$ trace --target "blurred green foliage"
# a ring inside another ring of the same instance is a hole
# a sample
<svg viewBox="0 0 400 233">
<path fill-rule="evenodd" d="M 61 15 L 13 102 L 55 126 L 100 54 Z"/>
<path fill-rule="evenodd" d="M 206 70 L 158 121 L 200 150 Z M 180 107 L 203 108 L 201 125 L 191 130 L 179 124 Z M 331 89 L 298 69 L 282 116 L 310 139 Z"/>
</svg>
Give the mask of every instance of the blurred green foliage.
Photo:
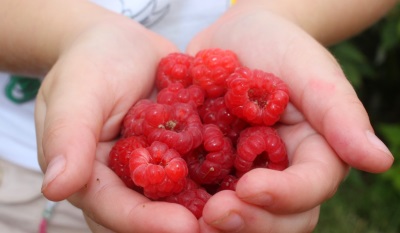
<svg viewBox="0 0 400 233">
<path fill-rule="evenodd" d="M 393 233 L 400 232 L 400 93 L 400 3 L 387 16 L 359 35 L 329 48 L 340 64 L 348 79 L 352 84 L 368 112 L 373 126 L 377 134 L 387 145 L 395 157 L 395 162 L 390 170 L 382 174 L 370 174 L 353 169 L 341 186 L 335 196 L 322 205 L 321 210 L 320 220 L 315 232 L 320 233 L 334 233 L 338 232 L 349 233 Z"/>
</svg>

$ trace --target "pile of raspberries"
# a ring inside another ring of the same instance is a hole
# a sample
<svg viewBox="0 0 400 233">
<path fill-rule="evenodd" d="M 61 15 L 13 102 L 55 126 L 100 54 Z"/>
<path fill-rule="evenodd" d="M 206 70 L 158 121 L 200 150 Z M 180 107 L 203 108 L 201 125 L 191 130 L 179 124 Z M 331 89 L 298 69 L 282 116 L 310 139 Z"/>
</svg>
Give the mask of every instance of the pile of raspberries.
<svg viewBox="0 0 400 233">
<path fill-rule="evenodd" d="M 161 59 L 157 68 L 155 83 L 157 90 L 157 100 L 142 99 L 134 104 L 124 118 L 121 129 L 121 136 L 113 147 L 109 154 L 109 166 L 123 181 L 126 185 L 152 200 L 163 201 L 181 204 L 191 211 L 197 218 L 201 218 L 204 205 L 211 196 L 221 190 L 234 190 L 238 179 L 245 173 L 255 168 L 262 168 L 280 170 L 287 168 L 289 163 L 284 142 L 273 127 L 280 118 L 289 101 L 288 87 L 282 80 L 271 73 L 242 66 L 234 52 L 217 48 L 200 50 L 194 57 L 180 52 L 172 53 Z"/>
</svg>

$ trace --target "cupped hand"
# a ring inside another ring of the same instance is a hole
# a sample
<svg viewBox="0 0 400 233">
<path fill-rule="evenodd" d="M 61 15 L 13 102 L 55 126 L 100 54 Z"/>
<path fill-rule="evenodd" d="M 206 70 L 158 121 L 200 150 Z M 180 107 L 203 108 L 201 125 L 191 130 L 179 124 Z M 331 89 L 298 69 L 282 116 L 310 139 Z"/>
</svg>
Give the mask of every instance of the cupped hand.
<svg viewBox="0 0 400 233">
<path fill-rule="evenodd" d="M 202 232 L 270 232 L 295 233 L 312 232 L 318 221 L 320 204 L 334 195 L 340 183 L 347 174 L 349 167 L 339 159 L 323 137 L 319 134 L 307 123 L 302 115 L 293 105 L 289 105 L 277 129 L 286 146 L 290 162 L 289 168 L 281 171 L 260 168 L 252 170 L 241 177 L 237 183 L 236 192 L 229 191 L 217 193 L 209 200 L 204 209 L 201 224 Z"/>
<path fill-rule="evenodd" d="M 245 0 L 237 4 L 213 25 L 199 34 L 191 43 L 188 48 L 189 53 L 193 54 L 204 48 L 217 47 L 234 50 L 244 65 L 274 73 L 280 77 L 289 85 L 291 102 L 296 106 L 313 128 L 325 138 L 339 156 L 343 160 L 351 166 L 369 172 L 378 173 L 388 170 L 393 162 L 393 157 L 388 149 L 375 135 L 366 111 L 353 88 L 344 75 L 339 65 L 331 54 L 320 44 L 298 26 L 275 13 L 252 6 L 247 6 Z"/>
<path fill-rule="evenodd" d="M 85 212 L 86 216 L 98 224 L 118 232 L 145 232 L 149 230 L 156 232 L 186 232 L 198 229 L 198 222 L 190 212 L 178 205 L 163 203 L 154 203 L 124 186 L 107 166 L 107 162 L 104 158 L 110 149 L 107 145 L 118 136 L 122 119 L 132 104 L 139 99 L 147 96 L 153 87 L 155 68 L 161 57 L 176 50 L 175 46 L 132 21 L 128 19 L 114 22 L 98 24 L 75 37 L 62 52 L 55 64 L 45 77 L 37 98 L 35 117 L 37 131 L 39 162 L 45 174 L 42 191 L 46 198 L 57 201 L 70 197 L 70 201 Z M 173 224 L 178 220 L 183 224 Z"/>
<path fill-rule="evenodd" d="M 97 154 L 90 177 L 86 185 L 80 190 L 68 198 L 71 203 L 83 210 L 88 224 L 91 230 L 96 233 L 107 232 L 178 232 L 186 233 L 191 232 L 199 232 L 199 223 L 195 216 L 183 206 L 176 204 L 164 202 L 152 201 L 144 196 L 127 187 L 117 175 L 107 166 L 108 162 L 108 155 L 114 142 L 100 142 L 97 147 Z"/>
<path fill-rule="evenodd" d="M 230 10 L 218 21 L 195 37 L 187 49 L 189 53 L 194 54 L 201 49 L 217 47 L 232 50 L 236 53 L 243 64 L 251 68 L 272 72 L 283 79 L 289 86 L 291 104 L 283 116 L 278 129 L 287 147 L 290 160 L 290 167 L 282 172 L 265 169 L 256 169 L 246 174 L 239 180 L 236 192 L 222 192 L 212 197 L 205 207 L 201 227 L 206 232 L 222 231 L 227 232 L 305 232 L 312 231 L 318 219 L 318 206 L 333 195 L 348 172 L 348 165 L 369 172 L 383 172 L 390 168 L 394 158 L 384 144 L 375 136 L 366 111 L 335 59 L 325 48 L 298 26 L 275 13 L 261 8 L 247 6 L 243 0 Z"/>
</svg>

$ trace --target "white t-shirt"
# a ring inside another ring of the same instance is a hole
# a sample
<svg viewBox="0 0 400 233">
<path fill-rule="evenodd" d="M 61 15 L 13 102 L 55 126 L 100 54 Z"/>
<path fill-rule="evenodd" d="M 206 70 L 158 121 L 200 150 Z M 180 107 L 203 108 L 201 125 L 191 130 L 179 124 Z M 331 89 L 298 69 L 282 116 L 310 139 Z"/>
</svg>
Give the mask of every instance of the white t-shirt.
<svg viewBox="0 0 400 233">
<path fill-rule="evenodd" d="M 193 36 L 216 20 L 225 11 L 229 5 L 229 0 L 91 0 L 94 2 L 110 10 L 120 13 L 141 23 L 150 29 L 162 35 L 177 45 L 183 51 Z M 37 151 L 35 135 L 34 116 L 34 100 L 21 104 L 17 104 L 9 100 L 3 92 L 9 80 L 8 74 L 0 73 L 0 158 L 4 159 L 33 170 L 39 170 L 37 159 Z"/>
</svg>

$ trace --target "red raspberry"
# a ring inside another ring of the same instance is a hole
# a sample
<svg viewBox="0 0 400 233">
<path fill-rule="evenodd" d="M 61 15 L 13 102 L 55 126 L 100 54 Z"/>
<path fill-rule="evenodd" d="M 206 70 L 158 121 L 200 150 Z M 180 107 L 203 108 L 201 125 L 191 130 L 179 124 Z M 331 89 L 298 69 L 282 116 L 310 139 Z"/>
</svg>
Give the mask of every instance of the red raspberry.
<svg viewBox="0 0 400 233">
<path fill-rule="evenodd" d="M 112 148 L 109 154 L 109 166 L 122 180 L 126 185 L 130 188 L 136 189 L 136 185 L 133 182 L 130 176 L 129 164 L 129 160 L 133 151 L 138 148 L 147 147 L 147 143 L 144 137 L 134 136 L 126 138 L 122 138 L 117 141 Z"/>
<path fill-rule="evenodd" d="M 289 163 L 288 157 L 286 156 L 282 161 L 276 162 L 270 161 L 267 156 L 260 156 L 259 154 L 253 162 L 252 167 L 251 169 L 260 168 L 266 168 L 274 170 L 278 170 L 280 171 L 284 170 L 288 167 Z M 236 170 L 236 175 L 237 177 L 241 177 L 243 174 L 247 172 L 248 171 L 242 171 Z M 242 163 L 244 162 L 242 161 L 241 161 Z"/>
<path fill-rule="evenodd" d="M 253 70 L 253 71 L 246 67 L 239 68 L 228 78 L 227 83 L 228 90 L 225 96 L 225 100 L 226 104 L 233 114 L 253 124 L 263 124 L 267 126 L 270 126 L 276 123 L 285 109 L 289 100 L 288 87 L 282 80 L 270 73 L 267 73 L 260 70 Z"/>
<path fill-rule="evenodd" d="M 201 188 L 196 188 L 198 189 L 189 189 L 182 192 L 176 195 L 173 195 L 165 198 L 164 200 L 168 202 L 180 204 L 184 206 L 194 214 L 198 219 L 202 216 L 202 212 L 205 205 L 207 201 L 211 198 L 211 194 L 208 193 L 208 192 Z"/>
<path fill-rule="evenodd" d="M 128 113 L 124 117 L 122 126 L 121 133 L 123 137 L 129 137 L 135 135 L 141 135 L 143 134 L 142 127 L 143 119 L 144 121 L 145 112 L 149 107 L 150 106 L 154 104 L 151 100 L 147 99 L 143 99 L 141 100 L 140 100 L 129 109 Z"/>
<path fill-rule="evenodd" d="M 173 83 L 168 86 L 168 87 L 161 90 L 157 95 L 157 102 L 159 103 L 171 105 L 178 102 L 182 103 L 186 103 L 193 104 L 196 108 L 204 103 L 205 95 L 204 90 L 200 87 L 196 85 L 191 85 L 186 88 L 180 83 Z"/>
<path fill-rule="evenodd" d="M 141 100 L 131 107 L 122 122 L 121 137 L 110 151 L 109 158 L 109 166 L 122 179 L 126 185 L 142 193 L 150 199 L 178 203 L 189 209 L 197 218 L 201 217 L 204 206 L 213 193 L 223 190 L 235 190 L 239 177 L 253 168 L 266 168 L 278 170 L 284 170 L 289 164 L 285 146 L 275 129 L 270 127 L 278 121 L 289 100 L 288 88 L 282 80 L 272 74 L 257 70 L 242 67 L 237 57 L 232 51 L 219 49 L 205 49 L 197 53 L 195 57 L 181 53 L 172 53 L 162 59 L 158 65 L 156 74 L 157 102 L 146 99 Z"/>
<path fill-rule="evenodd" d="M 193 84 L 199 85 L 205 90 L 208 97 L 213 98 L 223 96 L 226 91 L 226 79 L 240 64 L 240 63 L 235 53 L 229 50 L 215 49 L 206 49 L 198 52 L 194 57 L 193 66 L 191 70 L 191 74 L 193 79 Z"/>
<path fill-rule="evenodd" d="M 162 58 L 158 65 L 157 69 L 156 78 L 156 87 L 160 90 L 167 87 L 172 83 L 181 83 L 185 87 L 189 86 L 192 82 L 192 79 L 190 75 L 190 69 L 193 61 L 193 57 L 189 55 L 181 53 L 175 52 L 177 53 L 172 53 L 167 55 L 166 57 Z"/>
<path fill-rule="evenodd" d="M 250 127 L 244 130 L 240 135 L 237 146 L 237 155 L 234 164 L 235 168 L 239 171 L 239 174 L 250 170 L 255 167 L 274 167 L 274 164 L 279 164 L 282 169 L 286 168 L 288 164 L 288 160 L 284 143 L 281 139 L 276 130 L 270 127 L 262 126 L 253 126 L 255 127 Z M 261 166 L 258 161 L 267 161 Z M 271 163 L 273 165 L 267 165 Z"/>
<path fill-rule="evenodd" d="M 137 186 L 143 187 L 145 196 L 155 200 L 164 197 L 176 194 L 182 191 L 185 186 L 188 173 L 188 169 L 186 163 L 176 151 L 169 148 L 166 144 L 159 142 L 153 142 L 149 147 L 143 148 L 139 148 L 133 151 L 129 162 L 129 166 L 131 173 L 131 178 Z"/>
<path fill-rule="evenodd" d="M 183 190 L 182 191 L 195 189 L 200 188 L 200 185 L 189 177 L 187 177 L 185 186 Z"/>
<path fill-rule="evenodd" d="M 214 124 L 218 126 L 224 134 L 224 135 L 228 137 L 232 140 L 233 144 L 236 144 L 237 139 L 239 136 L 240 132 L 248 126 L 248 123 L 234 115 L 230 113 L 230 112 L 225 103 L 224 97 L 219 97 L 214 99 L 210 98 L 205 101 L 203 106 L 198 109 L 199 114 L 204 124 Z"/>
<path fill-rule="evenodd" d="M 156 103 L 148 107 L 145 114 L 145 118 L 143 122 L 143 132 L 149 143 L 156 141 L 163 142 L 180 153 L 180 154 L 184 154 L 197 147 L 202 143 L 202 124 L 199 116 L 197 112 L 190 104 L 178 103 L 171 105 L 158 104 Z"/>
<path fill-rule="evenodd" d="M 210 184 L 217 183 L 230 173 L 233 166 L 234 156 L 234 152 L 232 144 L 229 138 L 224 137 L 218 126 L 211 124 L 204 125 L 203 134 L 204 141 L 202 145 L 189 153 L 185 157 L 188 164 L 190 177 L 200 184 Z"/>
<path fill-rule="evenodd" d="M 236 176 L 232 175 L 227 175 L 221 182 L 220 186 L 218 190 L 219 191 L 226 190 L 230 190 L 234 191 L 236 190 L 236 186 L 238 181 L 238 178 Z"/>
<path fill-rule="evenodd" d="M 286 169 L 288 167 L 289 163 L 288 157 L 287 156 L 284 160 L 277 162 L 269 161 L 267 164 L 266 168 L 273 169 L 273 170 L 277 170 L 281 171 Z"/>
</svg>

